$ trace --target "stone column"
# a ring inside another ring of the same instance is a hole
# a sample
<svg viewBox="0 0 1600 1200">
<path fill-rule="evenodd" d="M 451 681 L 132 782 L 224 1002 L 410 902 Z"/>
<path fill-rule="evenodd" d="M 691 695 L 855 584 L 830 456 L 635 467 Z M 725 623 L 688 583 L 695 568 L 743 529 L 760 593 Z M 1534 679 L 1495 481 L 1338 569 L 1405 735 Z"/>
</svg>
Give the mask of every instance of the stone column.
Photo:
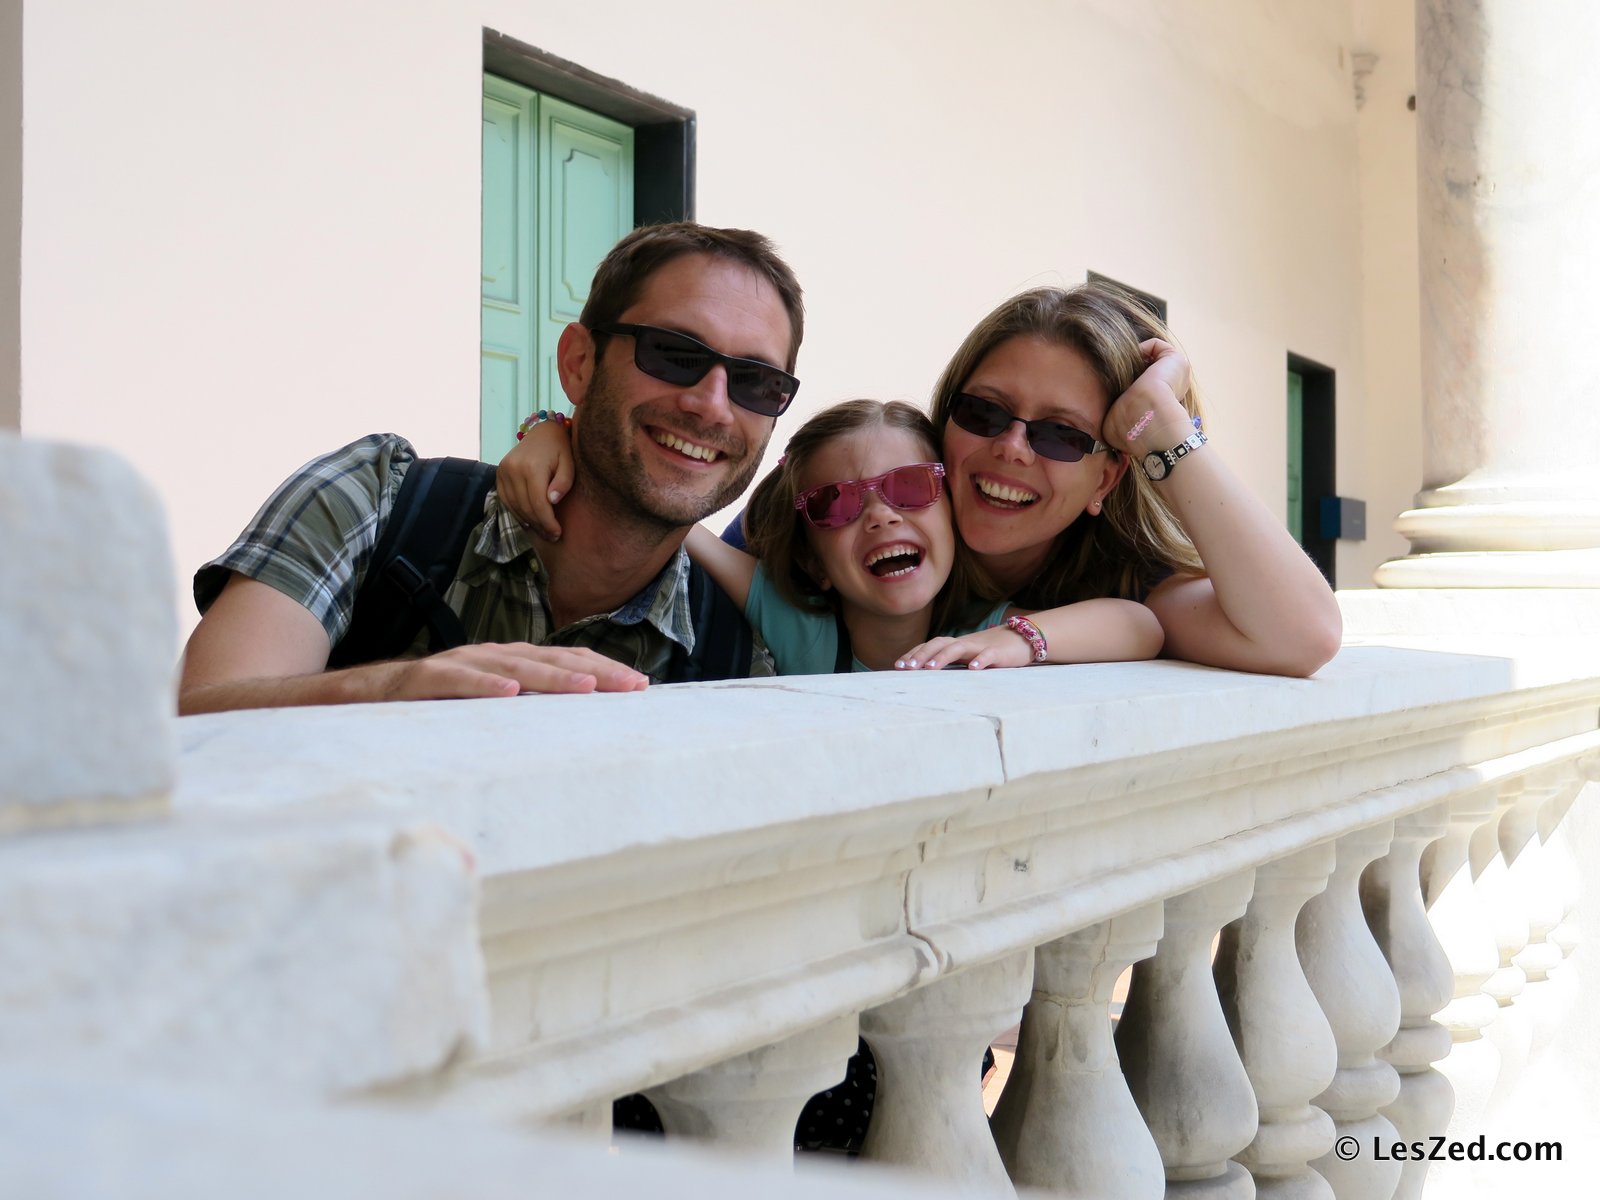
<svg viewBox="0 0 1600 1200">
<path fill-rule="evenodd" d="M 1586 783 L 1581 777 L 1571 780 L 1543 806 L 1539 818 L 1539 830 L 1554 888 L 1560 903 L 1562 918 L 1547 939 L 1558 948 L 1564 959 L 1571 957 L 1580 939 L 1576 911 L 1582 892 L 1582 879 L 1568 838 L 1564 818 Z"/>
<path fill-rule="evenodd" d="M 861 1036 L 869 1043 L 877 1064 L 877 1089 L 872 1116 L 861 1157 L 935 1173 L 957 1186 L 992 1194 L 1010 1194 L 1013 1190 L 988 1125 L 980 1083 L 980 1063 L 990 1041 L 1016 1023 L 1031 991 L 1034 953 L 1028 950 L 942 978 L 861 1016 Z"/>
<path fill-rule="evenodd" d="M 1600 473 L 1587 468 L 1585 457 L 1600 441 L 1600 406 L 1587 402 L 1593 371 L 1584 345 L 1600 323 L 1600 242 L 1593 230 L 1600 204 L 1600 123 L 1583 117 L 1600 111 L 1600 76 L 1592 61 L 1600 36 L 1600 6 L 1589 0 L 1417 0 L 1417 91 L 1421 353 L 1425 439 L 1424 488 L 1395 527 L 1412 542 L 1412 554 L 1379 567 L 1375 580 L 1383 587 L 1600 587 Z"/>
<path fill-rule="evenodd" d="M 1259 1120 L 1254 1092 L 1222 1010 L 1209 962 L 1212 938 L 1224 924 L 1244 914 L 1253 889 L 1255 871 L 1249 870 L 1165 902 L 1165 930 L 1154 957 L 1137 964 L 1115 1041 L 1132 1094 L 1160 1150 L 1166 1174 L 1168 1200 L 1251 1200 L 1255 1189 L 1249 1173 L 1232 1158 L 1252 1143 Z"/>
<path fill-rule="evenodd" d="M 1392 850 L 1365 871 L 1360 889 L 1367 922 L 1394 975 L 1401 999 L 1401 1025 L 1382 1055 L 1400 1075 L 1400 1096 L 1384 1110 L 1404 1142 L 1423 1140 L 1445 1132 L 1455 1103 L 1450 1083 L 1432 1064 L 1448 1055 L 1452 1044 L 1448 1031 L 1432 1018 L 1452 1000 L 1455 974 L 1426 916 L 1420 884 L 1420 858 L 1429 844 L 1446 834 L 1447 808 L 1442 805 L 1397 820 Z M 1402 1170 L 1395 1200 L 1419 1200 L 1429 1163 L 1407 1161 Z"/>
<path fill-rule="evenodd" d="M 776 1162 L 792 1162 L 796 1124 L 807 1099 L 844 1079 L 849 1059 L 857 1047 L 857 1018 L 852 1014 L 779 1042 L 716 1064 L 646 1092 L 668 1134 L 713 1142 L 723 1148 L 746 1151 Z"/>
<path fill-rule="evenodd" d="M 1331 1185 L 1338 1200 L 1367 1200 L 1391 1197 L 1399 1178 L 1400 1163 L 1375 1159 L 1371 1150 L 1375 1138 L 1387 1145 L 1397 1137 L 1393 1124 L 1379 1112 L 1398 1096 L 1399 1078 L 1393 1067 L 1377 1054 L 1394 1039 L 1400 1020 L 1400 998 L 1394 976 L 1365 919 L 1358 890 L 1363 870 L 1389 850 L 1393 834 L 1392 821 L 1345 835 L 1337 844 L 1337 862 L 1325 892 L 1311 899 L 1301 911 L 1296 928 L 1297 947 L 1306 978 L 1333 1031 L 1338 1050 L 1337 1069 L 1331 1084 L 1315 1101 L 1334 1120 L 1336 1140 L 1354 1138 L 1359 1153 L 1348 1161 L 1331 1152 L 1311 1164 Z"/>
<path fill-rule="evenodd" d="M 1165 1177 L 1159 1152 L 1127 1087 L 1113 1041 L 1109 1007 L 1114 986 L 1124 968 L 1154 953 L 1164 923 L 1159 902 L 1101 923 L 1036 948 L 1033 996 L 1024 1012 L 1015 1061 L 991 1123 L 1001 1156 L 1014 1182 L 1080 1200 L 1115 1196 L 1123 1200 L 1161 1200 Z"/>
</svg>

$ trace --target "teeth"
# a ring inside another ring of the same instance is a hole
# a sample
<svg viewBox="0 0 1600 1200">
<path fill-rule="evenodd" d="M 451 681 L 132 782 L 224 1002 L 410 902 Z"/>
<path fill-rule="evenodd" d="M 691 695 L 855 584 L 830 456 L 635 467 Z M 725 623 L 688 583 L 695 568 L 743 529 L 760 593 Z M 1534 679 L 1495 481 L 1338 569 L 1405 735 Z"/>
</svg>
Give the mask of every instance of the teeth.
<svg viewBox="0 0 1600 1200">
<path fill-rule="evenodd" d="M 665 431 L 659 431 L 652 434 L 658 444 L 676 451 L 686 456 L 708 462 L 715 461 L 719 452 L 711 448 L 698 445 Z"/>
<path fill-rule="evenodd" d="M 1037 493 L 996 483 L 980 477 L 975 481 L 979 489 L 985 496 L 1010 503 L 1026 504 L 1031 503 L 1039 498 Z"/>
<path fill-rule="evenodd" d="M 874 564 L 887 558 L 905 555 L 915 555 L 920 559 L 921 550 L 912 544 L 901 543 L 882 547 L 869 554 L 865 561 L 865 565 L 870 568 Z"/>
</svg>

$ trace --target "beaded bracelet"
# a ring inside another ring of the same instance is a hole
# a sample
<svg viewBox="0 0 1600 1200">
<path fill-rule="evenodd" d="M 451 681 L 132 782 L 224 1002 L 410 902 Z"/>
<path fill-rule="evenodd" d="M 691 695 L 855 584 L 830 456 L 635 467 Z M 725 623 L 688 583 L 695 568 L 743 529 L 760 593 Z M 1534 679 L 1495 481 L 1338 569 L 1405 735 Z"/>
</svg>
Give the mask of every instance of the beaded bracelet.
<svg viewBox="0 0 1600 1200">
<path fill-rule="evenodd" d="M 1006 619 L 1005 626 L 1020 635 L 1029 645 L 1032 651 L 1032 662 L 1036 664 L 1046 662 L 1048 651 L 1046 639 L 1037 626 L 1026 617 L 1019 615 L 1015 615 Z"/>
<path fill-rule="evenodd" d="M 570 424 L 570 418 L 564 413 L 558 411 L 538 410 L 523 420 L 519 426 L 516 439 L 521 442 L 527 433 L 540 423 L 547 420 L 565 426 Z"/>
</svg>

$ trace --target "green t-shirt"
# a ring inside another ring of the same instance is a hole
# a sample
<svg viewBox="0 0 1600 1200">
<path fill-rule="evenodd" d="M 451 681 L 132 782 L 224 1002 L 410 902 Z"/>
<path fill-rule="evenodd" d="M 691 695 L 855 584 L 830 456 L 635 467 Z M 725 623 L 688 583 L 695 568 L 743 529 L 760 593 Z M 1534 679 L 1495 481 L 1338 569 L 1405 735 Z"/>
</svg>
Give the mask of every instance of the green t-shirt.
<svg viewBox="0 0 1600 1200">
<path fill-rule="evenodd" d="M 762 565 L 758 564 L 751 581 L 745 608 L 746 617 L 765 642 L 774 658 L 779 675 L 832 674 L 838 654 L 838 634 L 832 610 L 806 610 L 795 607 L 779 594 Z M 949 636 L 961 636 L 990 628 L 1004 621 L 1009 604 L 1002 601 L 976 625 L 950 632 Z M 852 657 L 852 670 L 867 671 L 872 669 Z"/>
</svg>

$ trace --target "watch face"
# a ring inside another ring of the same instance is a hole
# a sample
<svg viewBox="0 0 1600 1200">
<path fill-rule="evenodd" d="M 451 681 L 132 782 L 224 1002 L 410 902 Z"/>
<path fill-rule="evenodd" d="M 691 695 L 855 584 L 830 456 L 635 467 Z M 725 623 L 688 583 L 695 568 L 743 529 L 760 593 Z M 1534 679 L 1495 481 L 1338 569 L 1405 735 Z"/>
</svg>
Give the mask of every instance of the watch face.
<svg viewBox="0 0 1600 1200">
<path fill-rule="evenodd" d="M 1150 479 L 1158 481 L 1164 478 L 1168 472 L 1168 467 L 1165 459 L 1160 452 L 1150 452 L 1144 456 L 1142 463 L 1144 471 Z"/>
</svg>

